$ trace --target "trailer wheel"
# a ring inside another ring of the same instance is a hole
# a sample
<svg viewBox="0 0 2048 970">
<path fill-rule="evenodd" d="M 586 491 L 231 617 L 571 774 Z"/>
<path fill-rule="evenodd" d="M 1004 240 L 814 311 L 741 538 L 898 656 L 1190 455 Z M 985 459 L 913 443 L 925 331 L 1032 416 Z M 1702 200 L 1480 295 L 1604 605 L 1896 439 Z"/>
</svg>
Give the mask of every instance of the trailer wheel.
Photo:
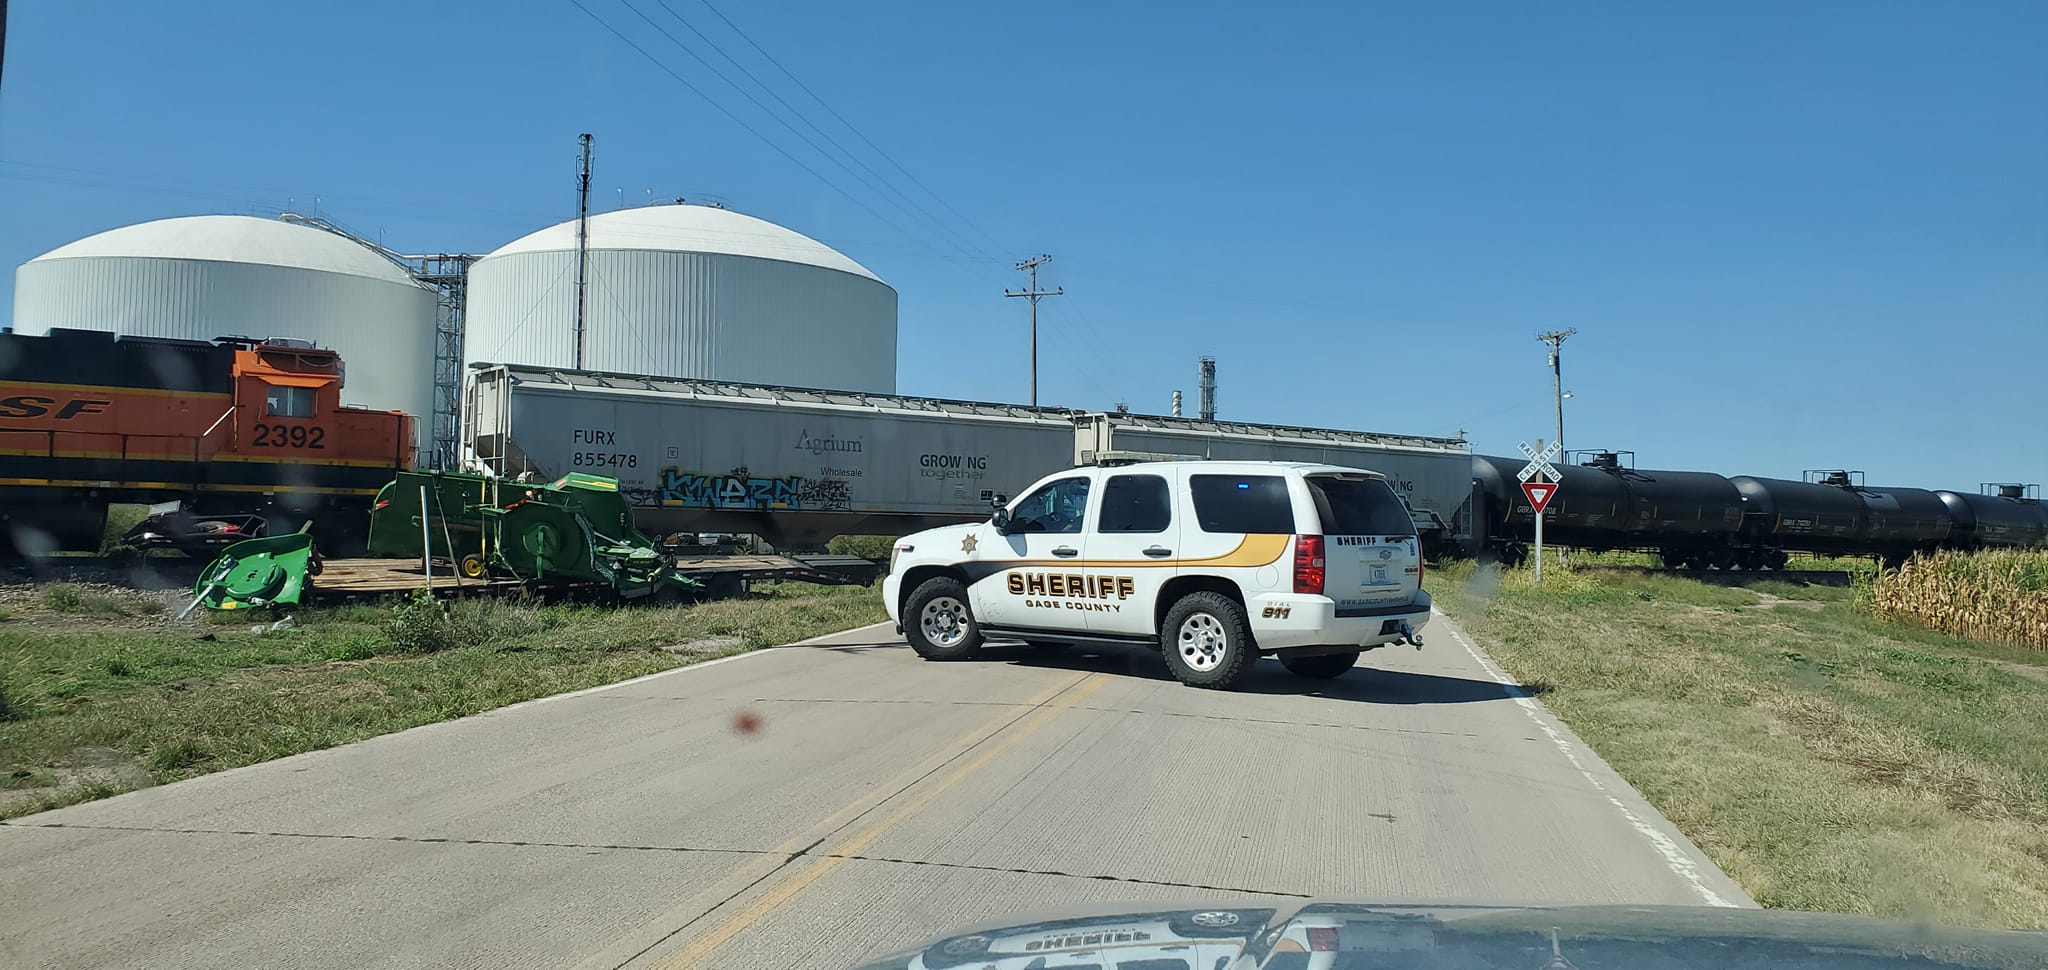
<svg viewBox="0 0 2048 970">
<path fill-rule="evenodd" d="M 965 584 L 953 577 L 941 576 L 929 580 L 917 587 L 907 600 L 902 614 L 907 638 L 914 651 L 925 660 L 962 660 L 980 646 L 983 640 L 977 620 L 973 617 Z"/>
<path fill-rule="evenodd" d="M 711 599 L 727 599 L 739 597 L 744 591 L 742 579 L 737 573 L 713 573 L 705 578 L 705 595 Z"/>
<path fill-rule="evenodd" d="M 482 579 L 486 574 L 487 570 L 485 562 L 480 555 L 473 553 L 463 556 L 459 564 L 460 574 L 466 579 Z"/>
</svg>

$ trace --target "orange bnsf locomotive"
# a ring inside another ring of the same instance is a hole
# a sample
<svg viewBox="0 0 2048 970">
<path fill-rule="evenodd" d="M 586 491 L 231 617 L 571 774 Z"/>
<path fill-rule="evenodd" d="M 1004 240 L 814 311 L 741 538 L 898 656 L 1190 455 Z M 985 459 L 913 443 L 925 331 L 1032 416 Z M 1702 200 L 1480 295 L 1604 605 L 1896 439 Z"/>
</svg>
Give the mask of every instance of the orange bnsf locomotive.
<svg viewBox="0 0 2048 970">
<path fill-rule="evenodd" d="M 148 503 L 155 514 L 130 534 L 138 543 L 197 551 L 243 538 L 297 530 L 310 520 L 323 552 L 342 556 L 360 548 L 374 494 L 400 470 L 410 467 L 415 447 L 415 421 L 404 413 L 341 406 L 344 365 L 338 354 L 300 341 L 227 338 L 212 342 L 126 337 L 96 331 L 54 330 L 42 337 L 0 331 L 0 554 L 98 548 L 111 503 Z"/>
</svg>

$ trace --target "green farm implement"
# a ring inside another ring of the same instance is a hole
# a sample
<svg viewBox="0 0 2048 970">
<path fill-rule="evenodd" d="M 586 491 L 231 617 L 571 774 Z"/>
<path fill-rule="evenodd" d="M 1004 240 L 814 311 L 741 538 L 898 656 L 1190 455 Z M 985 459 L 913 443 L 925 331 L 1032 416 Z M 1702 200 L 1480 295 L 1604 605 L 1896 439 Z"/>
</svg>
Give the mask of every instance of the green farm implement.
<svg viewBox="0 0 2048 970">
<path fill-rule="evenodd" d="M 367 558 L 322 561 L 309 535 L 296 534 L 247 540 L 226 547 L 194 586 L 195 604 L 221 610 L 295 604 L 309 598 L 381 596 L 425 587 L 440 595 L 519 593 L 603 598 L 624 601 L 665 601 L 695 594 L 736 595 L 752 580 L 793 580 L 825 584 L 866 583 L 874 576 L 869 562 L 766 556 L 678 557 L 636 528 L 632 512 L 614 479 L 575 472 L 546 483 L 458 473 L 404 471 L 379 491 L 371 513 Z"/>
</svg>

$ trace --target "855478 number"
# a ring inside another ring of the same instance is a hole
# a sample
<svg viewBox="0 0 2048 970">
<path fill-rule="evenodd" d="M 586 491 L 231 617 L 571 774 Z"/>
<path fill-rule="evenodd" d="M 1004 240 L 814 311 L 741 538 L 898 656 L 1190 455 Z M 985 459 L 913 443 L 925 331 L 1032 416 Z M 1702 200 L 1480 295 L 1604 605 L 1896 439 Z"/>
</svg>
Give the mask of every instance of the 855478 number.
<svg viewBox="0 0 2048 970">
<path fill-rule="evenodd" d="M 258 447 L 324 449 L 325 428 L 315 426 L 256 423 L 252 445 Z"/>
<path fill-rule="evenodd" d="M 629 453 L 611 453 L 580 451 L 572 453 L 572 465 L 583 467 L 602 467 L 637 468 L 637 455 Z"/>
</svg>

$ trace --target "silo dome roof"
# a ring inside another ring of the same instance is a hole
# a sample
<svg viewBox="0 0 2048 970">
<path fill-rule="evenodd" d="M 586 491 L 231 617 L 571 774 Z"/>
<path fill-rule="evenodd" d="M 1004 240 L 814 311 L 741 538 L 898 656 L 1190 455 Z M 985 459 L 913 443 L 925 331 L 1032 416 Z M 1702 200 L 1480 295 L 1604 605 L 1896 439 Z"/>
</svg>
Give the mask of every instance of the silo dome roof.
<svg viewBox="0 0 2048 970">
<path fill-rule="evenodd" d="M 628 250 L 700 253 L 743 256 L 815 266 L 849 273 L 882 282 L 876 275 L 845 255 L 809 237 L 767 221 L 722 208 L 697 205 L 656 205 L 591 214 L 588 247 L 593 250 Z M 573 251 L 576 247 L 577 221 L 571 220 L 539 230 L 505 245 L 485 258 L 533 252 Z"/>
<path fill-rule="evenodd" d="M 329 232 L 272 219 L 233 215 L 203 215 L 164 219 L 117 228 L 89 236 L 47 252 L 29 262 L 84 258 L 144 258 L 197 260 L 279 266 L 322 271 L 417 286 L 417 281 L 395 264 L 359 244 Z"/>
</svg>

